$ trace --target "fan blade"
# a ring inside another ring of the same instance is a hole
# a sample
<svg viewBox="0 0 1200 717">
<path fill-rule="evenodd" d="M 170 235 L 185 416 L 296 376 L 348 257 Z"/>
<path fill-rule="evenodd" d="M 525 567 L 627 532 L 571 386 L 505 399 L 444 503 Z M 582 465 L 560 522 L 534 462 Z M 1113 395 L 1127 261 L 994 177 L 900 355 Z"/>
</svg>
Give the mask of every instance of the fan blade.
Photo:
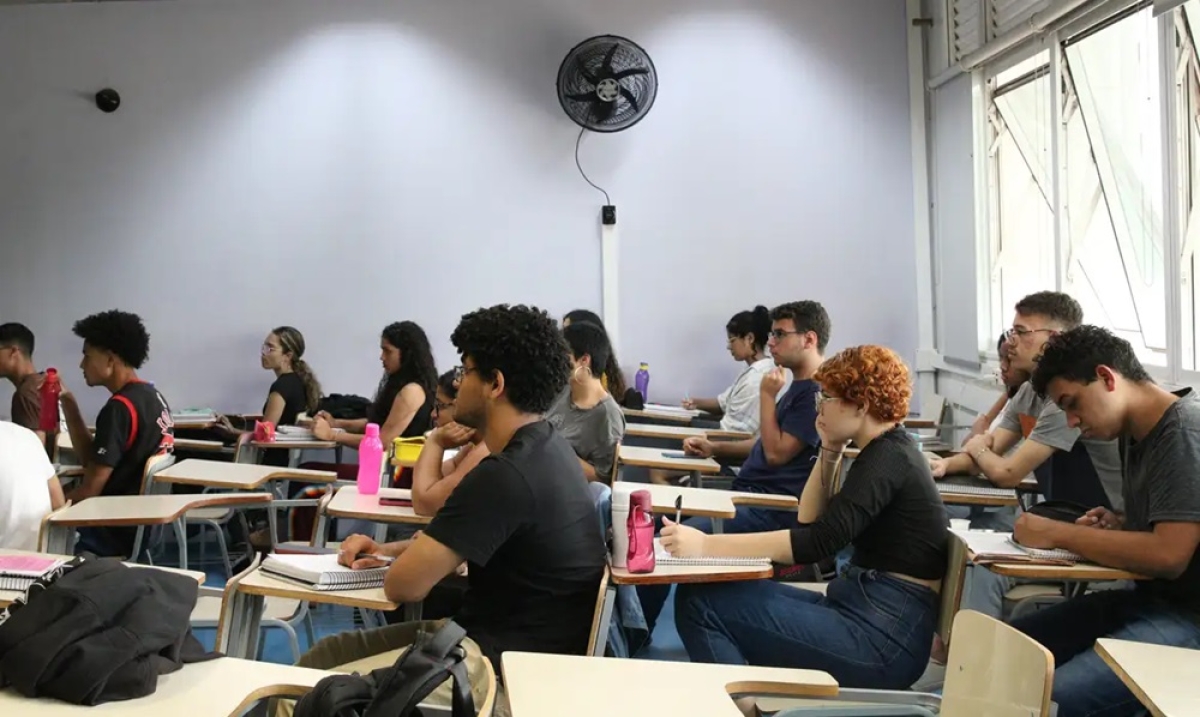
<svg viewBox="0 0 1200 717">
<path fill-rule="evenodd" d="M 636 114 L 639 110 L 639 106 L 634 94 L 622 86 L 620 89 L 620 93 L 631 105 Z"/>
<path fill-rule="evenodd" d="M 612 76 L 612 63 L 619 44 L 614 43 L 609 49 L 605 56 L 601 66 L 601 75 L 605 77 Z"/>
<path fill-rule="evenodd" d="M 590 72 L 588 70 L 584 62 L 578 57 L 575 64 L 576 66 L 576 72 L 587 81 L 593 85 L 597 85 L 598 81 L 597 76 Z"/>
<path fill-rule="evenodd" d="M 632 68 L 624 70 L 615 73 L 611 78 L 615 80 L 620 80 L 633 75 L 644 75 L 649 74 L 649 70 L 646 68 Z"/>
<path fill-rule="evenodd" d="M 568 99 L 579 102 L 594 102 L 598 100 L 598 98 L 595 92 L 588 92 L 586 93 L 569 94 L 564 96 Z"/>
</svg>

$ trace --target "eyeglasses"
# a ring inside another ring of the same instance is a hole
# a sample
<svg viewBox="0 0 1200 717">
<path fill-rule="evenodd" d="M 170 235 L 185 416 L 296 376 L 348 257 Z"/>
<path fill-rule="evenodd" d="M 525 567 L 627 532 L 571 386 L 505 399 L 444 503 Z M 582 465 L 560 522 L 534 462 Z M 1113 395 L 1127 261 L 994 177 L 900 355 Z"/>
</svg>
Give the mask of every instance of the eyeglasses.
<svg viewBox="0 0 1200 717">
<path fill-rule="evenodd" d="M 815 395 L 815 405 L 817 410 L 819 411 L 826 402 L 839 400 L 839 397 L 831 395 L 822 390 Z"/>
<path fill-rule="evenodd" d="M 276 348 L 268 344 L 263 344 L 261 347 L 261 354 L 266 355 L 271 354 L 277 350 Z"/>
<path fill-rule="evenodd" d="M 434 406 L 435 410 L 439 412 L 447 411 L 452 410 L 455 406 L 454 401 L 448 402 L 435 401 Z"/>
<path fill-rule="evenodd" d="M 788 331 L 780 329 L 775 329 L 770 332 L 770 337 L 776 341 L 780 341 L 789 335 L 805 333 L 800 331 Z"/>
<path fill-rule="evenodd" d="M 1013 327 L 1005 331 L 1005 336 L 1008 342 L 1013 343 L 1032 334 L 1041 332 L 1058 333 L 1056 329 L 1028 329 L 1021 327 Z"/>
<path fill-rule="evenodd" d="M 473 367 L 469 368 L 464 366 L 456 366 L 454 370 L 454 380 L 456 384 L 461 382 L 467 374 L 474 371 L 478 371 L 478 368 Z"/>
</svg>

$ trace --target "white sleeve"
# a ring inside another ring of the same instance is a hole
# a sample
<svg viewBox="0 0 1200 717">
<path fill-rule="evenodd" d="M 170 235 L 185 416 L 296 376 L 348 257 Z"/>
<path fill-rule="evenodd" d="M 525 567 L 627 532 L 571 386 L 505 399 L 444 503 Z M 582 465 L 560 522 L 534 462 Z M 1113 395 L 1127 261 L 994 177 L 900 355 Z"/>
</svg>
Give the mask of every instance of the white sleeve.
<svg viewBox="0 0 1200 717">
<path fill-rule="evenodd" d="M 760 421 L 759 405 L 760 397 L 760 387 L 764 374 L 757 371 L 750 371 L 729 390 L 728 402 L 724 407 L 724 416 L 721 422 L 721 430 L 744 432 L 754 434 L 759 433 Z"/>
</svg>

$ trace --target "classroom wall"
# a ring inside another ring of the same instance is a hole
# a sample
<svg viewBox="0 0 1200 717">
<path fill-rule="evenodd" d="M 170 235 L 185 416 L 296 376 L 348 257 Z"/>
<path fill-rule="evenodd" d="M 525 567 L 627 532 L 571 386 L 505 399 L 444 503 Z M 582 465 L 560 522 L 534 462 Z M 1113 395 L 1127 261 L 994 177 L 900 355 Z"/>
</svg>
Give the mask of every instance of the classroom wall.
<svg viewBox="0 0 1200 717">
<path fill-rule="evenodd" d="M 891 345 L 912 361 L 916 350 L 914 244 L 904 4 L 871 0 L 489 0 L 179 0 L 0 7 L 0 244 L 0 320 L 23 320 L 39 334 L 38 363 L 65 366 L 67 383 L 80 390 L 72 321 L 92 311 L 118 307 L 143 314 L 152 334 L 151 360 L 144 371 L 177 407 L 207 404 L 228 411 L 258 409 L 270 379 L 258 367 L 259 344 L 271 326 L 293 323 L 309 338 L 308 358 L 329 391 L 371 394 L 379 376 L 377 333 L 390 321 L 409 318 L 426 326 L 442 369 L 457 362 L 448 337 L 460 314 L 487 303 L 528 301 L 555 312 L 600 305 L 599 194 L 580 179 L 572 156 L 578 129 L 561 113 L 553 87 L 558 64 L 574 43 L 597 33 L 625 34 L 646 47 L 660 72 L 660 92 L 649 118 L 624 134 L 585 136 L 581 161 L 617 204 L 620 222 L 621 358 L 631 373 L 639 360 L 652 366 L 652 400 L 717 393 L 739 372 L 725 352 L 724 322 L 739 309 L 803 298 L 823 300 L 834 320 L 833 348 L 870 341 Z M 105 85 L 119 89 L 125 102 L 115 115 L 101 114 L 89 97 Z M 105 397 L 96 390 L 79 392 L 90 414 Z M 0 387 L 0 415 L 7 414 L 8 385 Z"/>
</svg>

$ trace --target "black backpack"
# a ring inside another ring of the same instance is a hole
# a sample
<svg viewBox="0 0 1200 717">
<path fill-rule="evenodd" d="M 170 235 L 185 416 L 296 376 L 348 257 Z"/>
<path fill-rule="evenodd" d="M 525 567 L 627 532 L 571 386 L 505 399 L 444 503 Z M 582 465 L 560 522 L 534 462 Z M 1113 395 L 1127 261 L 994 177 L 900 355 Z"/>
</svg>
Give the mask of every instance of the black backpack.
<svg viewBox="0 0 1200 717">
<path fill-rule="evenodd" d="M 453 679 L 452 717 L 474 717 L 475 709 L 465 663 L 465 650 L 460 643 L 466 635 L 465 630 L 452 621 L 447 621 L 435 634 L 419 634 L 415 643 L 390 667 L 375 670 L 366 675 L 337 675 L 322 679 L 295 704 L 293 717 L 423 717 L 418 704 L 447 679 Z"/>
<path fill-rule="evenodd" d="M 334 419 L 344 419 L 348 420 L 366 418 L 372 402 L 366 398 L 355 395 L 332 394 L 321 398 L 318 405 L 318 411 L 327 411 Z"/>
</svg>

